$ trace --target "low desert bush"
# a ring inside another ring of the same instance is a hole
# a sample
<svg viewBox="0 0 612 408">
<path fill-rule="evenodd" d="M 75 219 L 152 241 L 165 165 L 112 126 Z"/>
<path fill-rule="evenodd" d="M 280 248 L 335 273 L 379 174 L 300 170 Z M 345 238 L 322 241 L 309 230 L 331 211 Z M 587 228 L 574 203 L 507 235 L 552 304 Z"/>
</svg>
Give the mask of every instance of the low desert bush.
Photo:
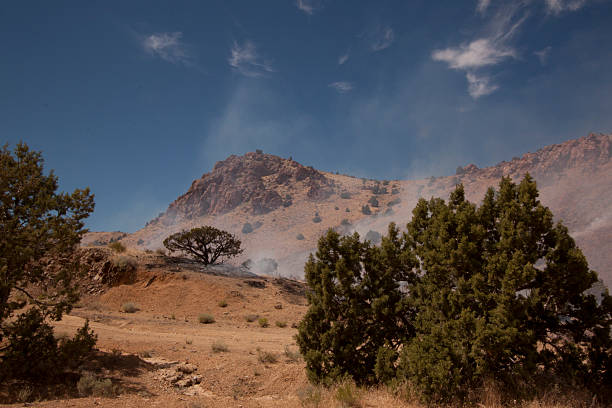
<svg viewBox="0 0 612 408">
<path fill-rule="evenodd" d="M 278 361 L 278 357 L 273 353 L 260 350 L 258 350 L 258 361 L 262 363 L 275 363 Z"/>
<path fill-rule="evenodd" d="M 242 228 L 242 233 L 247 234 L 251 233 L 254 230 L 252 225 L 248 222 L 244 224 Z"/>
<path fill-rule="evenodd" d="M 198 318 L 199 323 L 206 324 L 210 324 L 215 322 L 214 316 L 210 314 L 206 313 L 203 313 L 199 315 Z"/>
<path fill-rule="evenodd" d="M 288 324 L 284 321 L 277 321 L 276 320 L 275 325 L 280 328 L 285 328 L 287 325 Z"/>
<path fill-rule="evenodd" d="M 156 254 L 161 256 L 165 256 L 166 255 L 166 251 L 162 248 L 157 248 L 155 251 Z"/>
<path fill-rule="evenodd" d="M 302 233 L 298 233 L 296 237 L 297 240 L 304 240 L 305 238 L 303 234 Z"/>
<path fill-rule="evenodd" d="M 222 308 L 224 308 L 228 306 L 228 304 L 226 300 L 221 300 L 218 302 L 218 306 Z"/>
<path fill-rule="evenodd" d="M 296 362 L 300 360 L 301 359 L 301 355 L 298 350 L 292 350 L 288 345 L 286 346 L 285 347 L 284 354 L 288 359 L 288 360 L 292 362 Z"/>
<path fill-rule="evenodd" d="M 139 311 L 139 309 L 135 303 L 131 302 L 126 302 L 121 305 L 121 311 L 125 313 L 135 313 L 135 312 Z"/>
<path fill-rule="evenodd" d="M 348 192 L 343 192 L 340 194 L 340 198 L 345 199 L 349 199 L 351 198 L 351 194 Z"/>
<path fill-rule="evenodd" d="M 132 257 L 124 255 L 116 256 L 110 259 L 113 266 L 121 271 L 131 271 L 135 269 L 137 264 L 135 259 Z"/>
<path fill-rule="evenodd" d="M 214 353 L 228 352 L 229 350 L 227 345 L 221 341 L 216 341 L 212 343 L 211 348 Z"/>
<path fill-rule="evenodd" d="M 120 242 L 119 241 L 115 241 L 108 244 L 108 246 L 109 248 L 118 253 L 121 253 L 126 251 L 126 247 Z"/>
<path fill-rule="evenodd" d="M 345 381 L 337 386 L 335 394 L 335 399 L 339 402 L 341 407 L 346 408 L 352 408 L 361 407 L 361 404 L 357 389 L 353 383 L 349 381 Z"/>
<path fill-rule="evenodd" d="M 81 377 L 77 383 L 77 390 L 80 395 L 85 396 L 112 397 L 118 395 L 120 390 L 118 386 L 114 385 L 110 379 L 103 379 L 99 378 L 93 373 L 86 372 Z"/>
<path fill-rule="evenodd" d="M 250 323 L 255 321 L 259 319 L 259 315 L 254 314 L 250 314 L 245 316 L 245 320 Z"/>
<path fill-rule="evenodd" d="M 263 317 L 258 319 L 258 323 L 260 327 L 265 328 L 269 327 L 269 323 L 267 318 Z"/>
<path fill-rule="evenodd" d="M 320 216 L 318 215 L 317 215 L 311 220 L 315 223 L 320 223 L 322 220 Z"/>
<path fill-rule="evenodd" d="M 297 390 L 297 395 L 300 402 L 303 407 L 309 407 L 318 408 L 321 404 L 322 400 L 322 396 L 321 387 L 309 384 Z"/>
</svg>

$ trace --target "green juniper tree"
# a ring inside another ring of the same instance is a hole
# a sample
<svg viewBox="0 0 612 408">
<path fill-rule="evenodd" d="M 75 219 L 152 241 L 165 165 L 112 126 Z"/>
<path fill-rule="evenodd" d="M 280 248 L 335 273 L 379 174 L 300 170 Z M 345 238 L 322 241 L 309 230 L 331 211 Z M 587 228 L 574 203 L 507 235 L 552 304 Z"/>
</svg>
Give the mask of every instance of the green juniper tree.
<svg viewBox="0 0 612 408">
<path fill-rule="evenodd" d="M 12 153 L 6 145 L 0 150 L 0 362 L 0 380 L 15 379 L 30 381 L 42 381 L 49 380 L 69 363 L 73 365 L 94 346 L 95 338 L 86 325 L 82 328 L 74 339 L 57 342 L 46 320 L 60 320 L 63 314 L 69 312 L 78 299 L 78 293 L 74 278 L 79 272 L 79 266 L 72 256 L 84 232 L 84 220 L 94 209 L 93 195 L 87 190 L 75 190 L 72 194 L 57 193 L 58 181 L 52 171 L 46 176 L 43 171 L 43 160 L 40 153 L 32 151 L 25 144 L 19 143 Z"/>
<path fill-rule="evenodd" d="M 361 384 L 375 382 L 377 372 L 386 378 L 390 375 L 379 362 L 380 369 L 376 370 L 378 354 L 382 354 L 387 360 L 395 360 L 399 346 L 411 333 L 410 313 L 405 310 L 406 306 L 400 288 L 400 282 L 413 280 L 411 269 L 415 260 L 405 254 L 398 229 L 392 224 L 380 247 L 372 246 L 369 241 L 361 242 L 357 233 L 351 236 L 341 236 L 331 229 L 319 241 L 315 258 L 312 254 L 305 266 L 305 277 L 310 288 L 307 294 L 310 308 L 300 324 L 297 339 L 298 344 L 307 364 L 307 372 L 310 379 L 314 382 L 336 380 L 348 375 Z"/>
<path fill-rule="evenodd" d="M 612 383 L 610 326 L 612 321 L 612 299 L 605 291 L 599 299 L 588 291 L 597 280 L 597 274 L 589 269 L 585 258 L 563 224 L 554 222 L 552 212 L 539 202 L 536 184 L 527 174 L 518 186 L 508 178 L 501 179 L 498 192 L 489 188 L 480 207 L 466 201 L 463 185 L 458 185 L 447 202 L 438 198 L 419 201 L 403 236 L 392 226 L 379 248 L 360 242 L 358 236 L 341 238 L 330 232 L 320 240 L 316 257 L 311 257 L 305 268 L 307 282 L 311 290 L 308 297 L 310 307 L 300 326 L 298 340 L 311 379 L 317 381 L 349 375 L 360 382 L 387 381 L 394 377 L 408 380 L 429 401 L 439 401 L 462 398 L 489 379 L 501 382 L 515 395 L 534 390 L 540 378 L 591 388 L 601 395 Z"/>
</svg>

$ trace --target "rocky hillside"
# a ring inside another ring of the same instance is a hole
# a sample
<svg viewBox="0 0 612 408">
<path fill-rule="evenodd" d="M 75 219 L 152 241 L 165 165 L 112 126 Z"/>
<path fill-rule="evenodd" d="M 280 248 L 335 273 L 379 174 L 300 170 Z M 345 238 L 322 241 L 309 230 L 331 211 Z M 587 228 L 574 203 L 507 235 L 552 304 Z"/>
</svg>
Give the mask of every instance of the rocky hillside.
<svg viewBox="0 0 612 408">
<path fill-rule="evenodd" d="M 241 157 L 233 155 L 222 161 L 216 163 L 212 171 L 194 181 L 188 191 L 172 203 L 164 214 L 150 222 L 151 224 L 160 223 L 170 225 L 178 221 L 207 216 L 223 215 L 244 204 L 243 210 L 253 215 L 266 214 L 283 206 L 292 206 L 293 192 L 306 190 L 306 197 L 313 201 L 326 200 L 333 192 L 334 182 L 312 167 L 306 167 L 292 160 L 258 152 L 248 153 Z"/>
<path fill-rule="evenodd" d="M 402 225 L 410 219 L 412 209 L 420 197 L 447 197 L 457 183 L 464 183 L 468 199 L 478 202 L 489 186 L 496 186 L 503 175 L 508 175 L 517 181 L 528 171 L 537 180 L 543 203 L 551 208 L 556 217 L 567 225 L 586 255 L 591 266 L 598 271 L 609 286 L 612 281 L 612 135 L 592 134 L 586 137 L 547 147 L 486 168 L 479 168 L 473 164 L 457 168 L 456 175 L 420 180 L 371 180 L 323 172 L 302 165 L 292 160 L 257 152 L 239 156 L 232 156 L 216 164 L 211 172 L 194 181 L 189 190 L 170 205 L 167 210 L 141 230 L 122 238 L 122 242 L 134 247 L 156 249 L 167 235 L 178 230 L 206 224 L 225 229 L 239 236 L 246 250 L 239 262 L 248 259 L 275 258 L 279 264 L 279 274 L 301 275 L 306 256 L 315 249 L 318 237 L 330 227 L 346 233 L 356 231 L 364 235 L 371 231 L 384 233 L 390 220 Z"/>
</svg>

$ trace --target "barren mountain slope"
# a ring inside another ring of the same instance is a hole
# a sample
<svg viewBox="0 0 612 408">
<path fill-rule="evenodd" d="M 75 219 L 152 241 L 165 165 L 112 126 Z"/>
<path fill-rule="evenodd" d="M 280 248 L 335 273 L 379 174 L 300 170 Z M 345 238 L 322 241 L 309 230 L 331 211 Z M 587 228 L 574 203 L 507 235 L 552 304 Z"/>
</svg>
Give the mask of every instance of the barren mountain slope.
<svg viewBox="0 0 612 408">
<path fill-rule="evenodd" d="M 375 181 L 318 171 L 291 160 L 258 152 L 229 158 L 216 164 L 213 170 L 194 182 L 189 190 L 170 205 L 167 211 L 147 224 L 144 228 L 122 239 L 126 245 L 143 248 L 158 248 L 165 237 L 178 230 L 206 224 L 229 230 L 243 240 L 245 252 L 237 262 L 250 258 L 272 257 L 279 261 L 279 273 L 287 275 L 301 275 L 307 254 L 315 249 L 317 238 L 329 228 L 337 228 L 343 232 L 357 231 L 364 234 L 370 230 L 384 232 L 390 220 L 402 225 L 410 219 L 412 209 L 419 198 L 436 196 L 446 198 L 457 182 L 463 183 L 470 201 L 480 201 L 489 186 L 496 186 L 503 175 L 510 175 L 516 182 L 528 171 L 537 180 L 543 203 L 551 208 L 556 217 L 567 225 L 586 255 L 591 267 L 598 271 L 608 286 L 612 281 L 612 135 L 592 135 L 547 147 L 481 170 L 473 164 L 458 169 L 456 175 L 422 180 Z M 362 207 L 368 203 L 372 215 L 363 214 Z M 251 233 L 244 227 L 247 222 L 252 226 Z"/>
</svg>

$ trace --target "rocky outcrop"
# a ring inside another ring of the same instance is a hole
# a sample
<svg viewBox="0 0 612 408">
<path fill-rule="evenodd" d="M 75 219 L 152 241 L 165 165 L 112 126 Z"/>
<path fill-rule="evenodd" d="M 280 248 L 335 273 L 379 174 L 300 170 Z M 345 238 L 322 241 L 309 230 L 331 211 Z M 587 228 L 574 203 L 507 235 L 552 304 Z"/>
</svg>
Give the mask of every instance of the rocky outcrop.
<svg viewBox="0 0 612 408">
<path fill-rule="evenodd" d="M 203 216 L 224 214 L 243 204 L 247 204 L 247 211 L 255 215 L 265 214 L 284 205 L 290 205 L 290 201 L 283 199 L 280 190 L 297 190 L 304 188 L 307 192 L 307 198 L 316 201 L 327 199 L 334 191 L 333 182 L 322 173 L 311 167 L 306 167 L 291 159 L 284 159 L 277 156 L 256 152 L 238 156 L 233 155 L 222 161 L 216 163 L 212 171 L 194 181 L 188 191 L 172 203 L 164 214 L 152 221 L 152 223 L 161 222 L 167 225 L 175 222 L 178 218 L 187 220 Z"/>
<path fill-rule="evenodd" d="M 521 177 L 528 172 L 533 176 L 541 180 L 557 177 L 570 169 L 580 168 L 583 172 L 588 172 L 601 165 L 607 164 L 612 157 L 612 135 L 597 134 L 593 133 L 585 137 L 568 141 L 561 144 L 549 145 L 533 153 L 527 153 L 520 157 L 516 157 L 509 161 L 504 161 L 494 166 L 481 169 L 472 164 L 457 169 L 456 175 L 461 178 L 471 179 L 478 178 L 499 178 L 503 176 Z"/>
</svg>

